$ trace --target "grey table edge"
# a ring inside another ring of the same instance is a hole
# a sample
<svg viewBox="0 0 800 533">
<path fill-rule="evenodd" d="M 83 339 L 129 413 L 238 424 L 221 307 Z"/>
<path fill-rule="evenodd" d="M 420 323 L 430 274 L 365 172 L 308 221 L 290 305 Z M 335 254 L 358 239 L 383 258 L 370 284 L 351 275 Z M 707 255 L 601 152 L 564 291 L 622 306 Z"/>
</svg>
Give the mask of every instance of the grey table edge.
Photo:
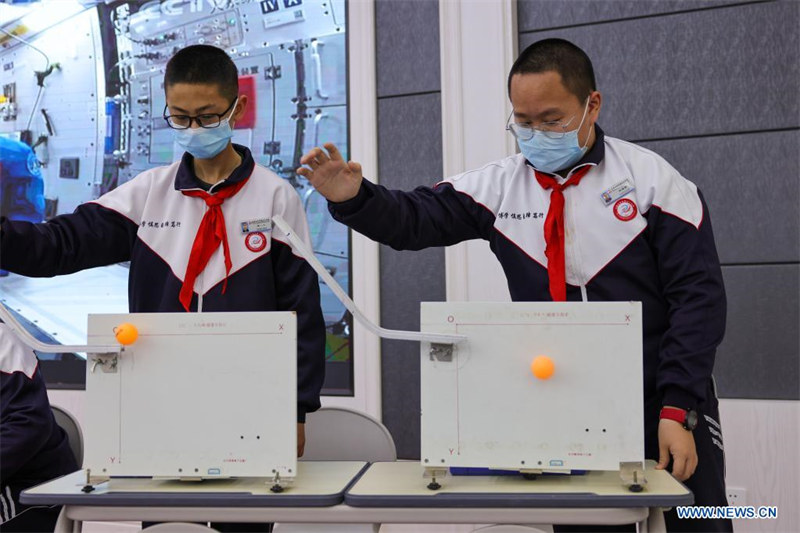
<svg viewBox="0 0 800 533">
<path fill-rule="evenodd" d="M 92 492 L 79 494 L 31 494 L 26 490 L 20 494 L 20 502 L 27 505 L 72 505 L 106 507 L 136 506 L 159 507 L 226 507 L 235 508 L 258 507 L 332 507 L 343 502 L 345 492 L 362 476 L 369 466 L 368 462 L 359 471 L 339 492 L 317 495 L 293 495 L 289 493 L 262 495 L 254 495 L 248 492 L 201 492 L 194 493 L 156 492 L 109 492 L 98 494 Z"/>
<path fill-rule="evenodd" d="M 344 503 L 352 507 L 381 507 L 454 508 L 518 508 L 522 507 L 535 508 L 553 508 L 557 507 L 586 508 L 672 507 L 692 504 L 694 500 L 692 493 L 672 496 L 656 495 L 650 497 L 646 495 L 628 496 L 600 496 L 594 493 L 573 493 L 567 494 L 549 493 L 531 493 L 527 494 L 513 493 L 442 493 L 430 496 L 398 495 L 358 495 L 345 492 Z"/>
</svg>

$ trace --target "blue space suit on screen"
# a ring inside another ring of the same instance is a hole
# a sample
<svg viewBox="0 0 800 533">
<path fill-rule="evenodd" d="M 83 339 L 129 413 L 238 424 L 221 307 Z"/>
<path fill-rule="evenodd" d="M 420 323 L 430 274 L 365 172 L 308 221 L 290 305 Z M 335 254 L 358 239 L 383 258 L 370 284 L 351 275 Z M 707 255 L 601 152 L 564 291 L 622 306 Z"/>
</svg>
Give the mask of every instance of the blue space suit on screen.
<svg viewBox="0 0 800 533">
<path fill-rule="evenodd" d="M 44 194 L 44 183 L 39 164 L 32 149 L 25 143 L 0 136 L 0 215 L 5 216 L 12 220 L 19 220 L 37 223 L 44 220 L 45 205 Z M 0 270 L 0 276 L 7 275 L 6 271 Z"/>
</svg>

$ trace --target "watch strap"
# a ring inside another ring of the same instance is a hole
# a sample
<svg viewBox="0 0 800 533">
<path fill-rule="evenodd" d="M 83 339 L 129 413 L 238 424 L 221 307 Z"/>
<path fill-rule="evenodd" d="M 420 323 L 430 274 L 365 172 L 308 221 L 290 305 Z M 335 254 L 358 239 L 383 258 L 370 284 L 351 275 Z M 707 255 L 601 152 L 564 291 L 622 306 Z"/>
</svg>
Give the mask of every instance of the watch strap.
<svg viewBox="0 0 800 533">
<path fill-rule="evenodd" d="M 660 412 L 659 419 L 666 419 L 675 421 L 681 424 L 686 430 L 690 430 L 693 428 L 689 428 L 687 421 L 688 415 L 688 411 L 680 408 L 672 407 L 663 407 Z"/>
</svg>

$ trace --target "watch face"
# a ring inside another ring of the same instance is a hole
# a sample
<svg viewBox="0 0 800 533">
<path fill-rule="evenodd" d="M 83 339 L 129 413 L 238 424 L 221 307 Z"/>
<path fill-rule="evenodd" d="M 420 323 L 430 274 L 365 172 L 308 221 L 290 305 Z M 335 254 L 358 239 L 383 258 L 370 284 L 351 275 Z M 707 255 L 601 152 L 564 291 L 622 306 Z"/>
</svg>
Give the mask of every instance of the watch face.
<svg viewBox="0 0 800 533">
<path fill-rule="evenodd" d="M 692 410 L 688 410 L 686 414 L 685 423 L 685 428 L 691 431 L 695 429 L 697 425 L 698 421 L 698 417 L 697 412 Z"/>
</svg>

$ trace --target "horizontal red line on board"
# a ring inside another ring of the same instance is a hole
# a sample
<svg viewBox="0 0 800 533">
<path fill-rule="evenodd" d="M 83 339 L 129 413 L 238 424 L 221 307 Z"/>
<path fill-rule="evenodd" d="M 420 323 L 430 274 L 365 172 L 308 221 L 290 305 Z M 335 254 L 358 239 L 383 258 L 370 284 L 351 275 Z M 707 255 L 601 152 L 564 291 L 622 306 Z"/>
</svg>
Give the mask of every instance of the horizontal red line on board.
<svg viewBox="0 0 800 533">
<path fill-rule="evenodd" d="M 626 326 L 632 324 L 628 322 L 616 323 L 474 323 L 454 322 L 447 325 L 466 326 L 552 326 L 613 326 L 622 325 Z"/>
<path fill-rule="evenodd" d="M 266 333 L 260 332 L 257 333 L 253 332 L 239 332 L 235 333 L 227 332 L 194 332 L 188 331 L 184 333 L 164 334 L 153 334 L 149 333 L 145 334 L 140 334 L 139 337 L 150 337 L 173 336 L 186 336 L 190 335 L 211 336 L 253 335 L 282 335 L 285 333 L 281 332 Z M 97 338 L 102 336 L 98 335 L 93 336 L 91 335 L 87 338 Z"/>
</svg>

